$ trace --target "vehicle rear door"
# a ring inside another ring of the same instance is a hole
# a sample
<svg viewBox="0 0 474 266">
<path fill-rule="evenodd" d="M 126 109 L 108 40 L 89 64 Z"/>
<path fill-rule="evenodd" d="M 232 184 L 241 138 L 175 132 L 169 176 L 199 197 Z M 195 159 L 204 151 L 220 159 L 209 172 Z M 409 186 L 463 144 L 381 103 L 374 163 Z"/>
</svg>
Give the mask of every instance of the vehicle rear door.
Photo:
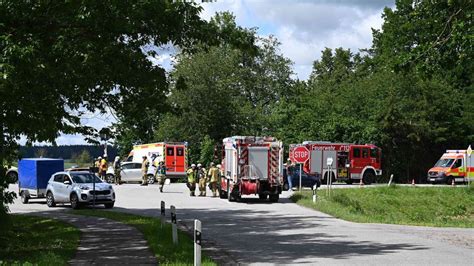
<svg viewBox="0 0 474 266">
<path fill-rule="evenodd" d="M 186 169 L 185 162 L 185 147 L 184 145 L 180 145 L 175 147 L 175 171 L 177 172 L 184 173 Z"/>
<path fill-rule="evenodd" d="M 175 152 L 176 147 L 171 145 L 167 145 L 165 149 L 166 153 L 165 162 L 167 170 L 167 172 L 173 173 L 176 172 L 176 157 L 175 159 L 176 150 Z"/>
</svg>

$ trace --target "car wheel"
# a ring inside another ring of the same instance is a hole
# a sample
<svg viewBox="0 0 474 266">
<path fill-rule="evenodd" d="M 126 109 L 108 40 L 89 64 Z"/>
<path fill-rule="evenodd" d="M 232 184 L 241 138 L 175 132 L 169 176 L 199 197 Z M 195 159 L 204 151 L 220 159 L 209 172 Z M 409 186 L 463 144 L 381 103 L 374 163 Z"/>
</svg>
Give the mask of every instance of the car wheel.
<svg viewBox="0 0 474 266">
<path fill-rule="evenodd" d="M 21 192 L 21 202 L 24 204 L 28 204 L 29 200 L 30 197 L 26 195 L 26 194 L 25 192 Z"/>
<path fill-rule="evenodd" d="M 80 208 L 80 204 L 77 194 L 73 193 L 74 194 L 71 194 L 70 198 L 71 208 L 74 209 L 78 209 Z"/>
<path fill-rule="evenodd" d="M 110 184 L 114 183 L 115 182 L 115 178 L 114 175 L 110 174 L 109 174 L 107 175 L 106 176 L 106 182 Z"/>
<path fill-rule="evenodd" d="M 18 180 L 18 174 L 16 172 L 12 171 L 8 173 L 6 177 L 7 177 L 7 181 L 12 184 L 17 182 Z"/>
<path fill-rule="evenodd" d="M 148 175 L 147 178 L 147 183 L 150 184 L 150 185 L 155 183 L 155 179 L 153 175 Z"/>
<path fill-rule="evenodd" d="M 105 203 L 104 205 L 106 209 L 110 209 L 114 207 L 114 202 L 110 203 Z"/>
<path fill-rule="evenodd" d="M 375 174 L 371 171 L 367 172 L 366 172 L 363 177 L 363 182 L 365 185 L 369 185 L 375 181 Z"/>
<path fill-rule="evenodd" d="M 47 194 L 46 198 L 47 206 L 50 207 L 55 207 L 56 205 L 53 194 L 50 190 Z"/>
<path fill-rule="evenodd" d="M 279 198 L 279 194 L 272 194 L 268 196 L 270 197 L 269 198 L 270 202 L 278 202 Z"/>
</svg>

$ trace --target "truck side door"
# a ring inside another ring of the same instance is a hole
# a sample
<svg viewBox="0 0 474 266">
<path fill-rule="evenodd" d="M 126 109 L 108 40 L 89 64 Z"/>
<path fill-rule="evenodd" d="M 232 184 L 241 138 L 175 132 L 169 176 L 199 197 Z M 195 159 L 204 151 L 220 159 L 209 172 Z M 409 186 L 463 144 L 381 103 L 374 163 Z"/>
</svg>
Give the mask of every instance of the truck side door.
<svg viewBox="0 0 474 266">
<path fill-rule="evenodd" d="M 174 172 L 176 171 L 176 167 L 175 150 L 175 146 L 166 146 L 166 161 L 165 163 L 167 168 L 167 172 Z"/>
</svg>

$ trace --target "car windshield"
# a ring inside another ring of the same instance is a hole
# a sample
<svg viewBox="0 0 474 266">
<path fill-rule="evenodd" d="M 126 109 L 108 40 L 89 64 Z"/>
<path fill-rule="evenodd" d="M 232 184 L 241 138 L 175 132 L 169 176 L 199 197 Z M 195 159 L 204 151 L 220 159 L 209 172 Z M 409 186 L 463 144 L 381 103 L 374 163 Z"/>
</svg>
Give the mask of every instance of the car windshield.
<svg viewBox="0 0 474 266">
<path fill-rule="evenodd" d="M 75 183 L 92 183 L 94 182 L 93 180 L 95 179 L 95 183 L 102 183 L 101 179 L 99 179 L 96 175 L 88 173 L 73 173 L 71 175 L 74 182 Z"/>
<path fill-rule="evenodd" d="M 455 159 L 451 159 L 443 158 L 439 160 L 435 165 L 435 167 L 449 167 L 453 164 L 454 160 Z"/>
</svg>

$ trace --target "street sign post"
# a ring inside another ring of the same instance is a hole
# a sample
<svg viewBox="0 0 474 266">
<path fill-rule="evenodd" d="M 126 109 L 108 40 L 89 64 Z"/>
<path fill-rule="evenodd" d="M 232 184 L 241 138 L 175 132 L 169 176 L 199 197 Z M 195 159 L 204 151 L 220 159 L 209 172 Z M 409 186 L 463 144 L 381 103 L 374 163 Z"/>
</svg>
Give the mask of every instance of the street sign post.
<svg viewBox="0 0 474 266">
<path fill-rule="evenodd" d="M 172 236 L 173 242 L 174 244 L 178 244 L 177 224 L 176 215 L 176 210 L 174 205 L 172 205 L 170 206 L 171 212 L 171 216 L 172 232 Z"/>
<path fill-rule="evenodd" d="M 201 264 L 201 238 L 202 240 L 201 231 L 201 221 L 197 220 L 195 220 L 194 223 L 194 266 L 200 266 Z"/>
<path fill-rule="evenodd" d="M 299 190 L 301 193 L 302 189 L 302 166 L 305 162 L 309 160 L 310 154 L 309 150 L 304 146 L 299 146 L 294 149 L 293 149 L 291 154 L 290 155 L 290 159 L 291 157 L 293 161 L 300 164 L 299 175 Z"/>
</svg>

